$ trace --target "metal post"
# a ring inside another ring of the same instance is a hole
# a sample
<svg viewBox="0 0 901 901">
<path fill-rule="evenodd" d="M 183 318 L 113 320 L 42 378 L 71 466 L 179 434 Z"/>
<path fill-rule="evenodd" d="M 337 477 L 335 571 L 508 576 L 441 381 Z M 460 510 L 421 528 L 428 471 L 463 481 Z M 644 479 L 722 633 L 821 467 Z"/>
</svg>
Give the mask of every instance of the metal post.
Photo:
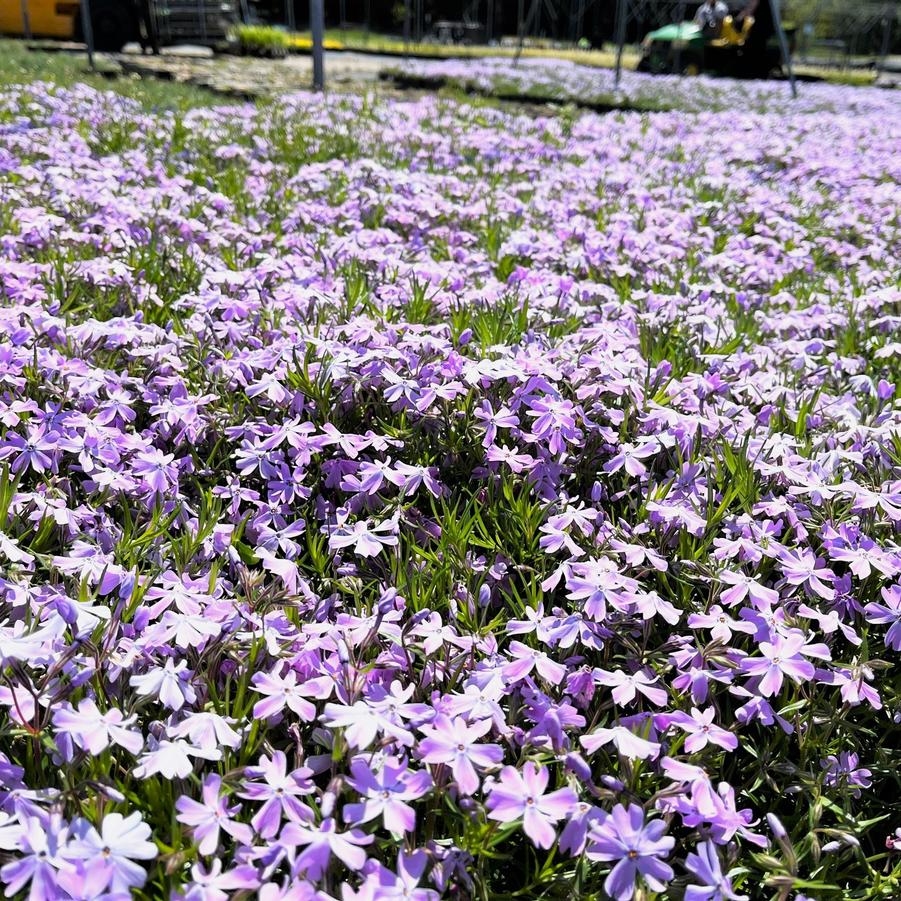
<svg viewBox="0 0 901 901">
<path fill-rule="evenodd" d="M 347 25 L 346 16 L 346 0 L 339 0 L 339 26 L 342 32 L 346 30 Z"/>
<path fill-rule="evenodd" d="M 681 0 L 678 7 L 677 18 L 679 31 L 675 49 L 675 61 L 674 66 L 675 70 L 675 74 L 681 75 L 681 54 L 683 42 L 682 36 L 684 20 L 686 12 L 686 5 L 685 0 Z"/>
<path fill-rule="evenodd" d="M 514 66 L 517 65 L 523 48 L 524 36 L 524 0 L 518 0 L 517 17 L 517 37 L 518 35 L 517 49 L 514 58 Z"/>
<path fill-rule="evenodd" d="M 294 4 L 294 0 L 286 0 L 285 4 L 286 20 L 286 27 L 288 31 L 292 33 L 296 31 L 296 25 Z"/>
<path fill-rule="evenodd" d="M 495 0 L 488 0 L 486 14 L 486 43 L 491 44 L 493 38 L 494 16 L 494 12 Z"/>
<path fill-rule="evenodd" d="M 880 71 L 885 68 L 885 61 L 890 48 L 892 27 L 893 23 L 893 17 L 890 13 L 886 12 L 884 20 L 884 27 L 882 43 L 880 51 L 880 56 L 876 68 Z"/>
<path fill-rule="evenodd" d="M 82 30 L 87 49 L 89 65 L 92 70 L 96 71 L 94 55 L 94 41 L 90 9 L 90 0 L 81 0 L 80 5 Z"/>
<path fill-rule="evenodd" d="M 532 0 L 532 4 L 529 8 L 529 16 L 524 22 L 522 18 L 523 10 L 523 0 L 519 0 L 519 19 L 520 23 L 519 36 L 519 43 L 516 48 L 516 54 L 513 58 L 513 66 L 518 65 L 520 56 L 522 56 L 522 49 L 526 39 L 526 31 L 532 27 L 532 23 L 535 18 L 535 13 L 538 12 L 538 5 L 542 0 Z"/>
<path fill-rule="evenodd" d="M 411 0 L 404 0 L 404 13 L 403 32 L 404 50 L 405 56 L 409 54 L 409 47 L 411 31 Z"/>
<path fill-rule="evenodd" d="M 321 91 L 325 86 L 324 63 L 324 17 L 323 0 L 310 0 L 310 20 L 312 36 L 313 74 L 313 81 L 314 89 Z"/>
<path fill-rule="evenodd" d="M 625 41 L 627 8 L 627 0 L 617 0 L 616 15 L 616 39 L 617 47 L 615 69 L 615 89 L 619 89 L 621 78 L 623 45 Z"/>
<path fill-rule="evenodd" d="M 776 30 L 779 43 L 783 63 L 788 73 L 792 97 L 797 99 L 797 88 L 791 61 L 790 54 L 786 37 L 782 24 L 781 15 L 781 5 L 779 0 L 769 0 L 771 12 Z"/>
<path fill-rule="evenodd" d="M 23 24 L 23 32 L 25 39 L 30 41 L 32 38 L 28 5 L 28 0 L 21 0 L 21 12 Z"/>
</svg>

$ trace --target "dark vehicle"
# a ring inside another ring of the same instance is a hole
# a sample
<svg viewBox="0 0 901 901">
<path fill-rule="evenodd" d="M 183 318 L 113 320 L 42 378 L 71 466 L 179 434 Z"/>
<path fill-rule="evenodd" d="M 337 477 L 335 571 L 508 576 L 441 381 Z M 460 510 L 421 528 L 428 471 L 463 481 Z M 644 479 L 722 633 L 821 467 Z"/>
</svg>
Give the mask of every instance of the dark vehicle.
<svg viewBox="0 0 901 901">
<path fill-rule="evenodd" d="M 192 43 L 211 46 L 227 42 L 231 30 L 241 20 L 235 0 L 149 0 L 156 33 L 161 44 Z"/>
<path fill-rule="evenodd" d="M 726 15 L 717 36 L 709 36 L 694 22 L 675 23 L 648 33 L 642 44 L 642 54 L 637 71 L 659 74 L 697 74 L 702 72 L 737 78 L 764 78 L 781 67 L 781 54 L 775 25 L 768 0 L 760 0 L 753 16 Z M 793 26 L 783 24 L 790 51 L 793 50 L 795 30 Z"/>
<path fill-rule="evenodd" d="M 90 0 L 91 21 L 95 44 L 98 50 L 118 51 L 127 43 L 140 40 L 154 45 L 184 42 L 213 45 L 225 42 L 231 29 L 239 20 L 237 0 L 106 0 Z M 33 37 L 83 41 L 80 0 L 25 0 L 24 9 L 27 16 L 27 26 L 23 12 L 23 4 L 17 0 L 0 0 L 0 33 L 22 36 L 29 32 Z M 145 21 L 142 28 L 142 9 Z"/>
</svg>

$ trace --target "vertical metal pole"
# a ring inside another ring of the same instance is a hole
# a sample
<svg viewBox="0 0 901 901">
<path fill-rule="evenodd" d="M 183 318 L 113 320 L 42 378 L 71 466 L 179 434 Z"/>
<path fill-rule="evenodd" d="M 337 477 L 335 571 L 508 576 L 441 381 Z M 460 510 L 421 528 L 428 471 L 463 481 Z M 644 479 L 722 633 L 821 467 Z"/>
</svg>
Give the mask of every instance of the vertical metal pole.
<svg viewBox="0 0 901 901">
<path fill-rule="evenodd" d="M 884 28 L 879 60 L 876 69 L 882 71 L 885 67 L 885 62 L 890 46 L 891 36 L 893 21 L 893 16 L 887 11 L 884 20 Z"/>
<path fill-rule="evenodd" d="M 21 11 L 23 26 L 23 34 L 26 40 L 30 41 L 32 37 L 28 4 L 28 0 L 21 0 Z"/>
<path fill-rule="evenodd" d="M 94 55 L 94 41 L 90 9 L 90 0 L 81 0 L 80 6 L 82 30 L 87 49 L 89 65 L 92 70 L 96 70 Z"/>
<path fill-rule="evenodd" d="M 528 16 L 524 21 L 522 20 L 523 4 L 523 0 L 520 0 L 519 8 L 520 20 L 520 24 L 519 40 L 516 53 L 514 59 L 514 65 L 518 64 L 524 46 L 525 32 L 531 28 L 538 8 L 538 4 L 542 0 L 534 0 L 531 4 Z"/>
<path fill-rule="evenodd" d="M 339 0 L 339 26 L 342 32 L 346 30 L 347 25 L 346 16 L 346 0 Z"/>
<path fill-rule="evenodd" d="M 517 65 L 523 48 L 524 36 L 525 15 L 524 6 L 524 0 L 518 0 L 517 15 L 517 38 L 518 36 L 517 49 L 514 58 L 514 65 Z"/>
<path fill-rule="evenodd" d="M 782 24 L 781 15 L 781 5 L 779 0 L 769 0 L 771 12 L 776 30 L 781 52 L 783 64 L 785 66 L 788 73 L 792 97 L 797 99 L 797 88 L 791 61 L 790 54 L 786 37 Z"/>
<path fill-rule="evenodd" d="M 286 20 L 286 27 L 288 31 L 292 33 L 296 31 L 296 25 L 294 4 L 294 0 L 286 0 L 285 4 Z"/>
<path fill-rule="evenodd" d="M 617 47 L 615 69 L 615 89 L 619 89 L 621 78 L 623 45 L 625 41 L 627 8 L 627 0 L 617 0 L 616 15 L 616 39 Z"/>
<path fill-rule="evenodd" d="M 406 57 L 409 53 L 409 47 L 411 31 L 411 0 L 404 0 L 404 14 L 403 31 L 404 51 Z"/>
<path fill-rule="evenodd" d="M 488 0 L 486 14 L 486 43 L 490 44 L 493 38 L 494 16 L 494 12 L 495 0 Z"/>
<path fill-rule="evenodd" d="M 310 0 L 310 20 L 312 36 L 313 68 L 313 80 L 314 90 L 323 91 L 325 86 L 324 63 L 324 17 L 323 0 Z"/>
<path fill-rule="evenodd" d="M 686 5 L 685 0 L 681 0 L 678 8 L 677 19 L 679 31 L 676 43 L 674 68 L 676 69 L 675 74 L 682 75 L 681 66 L 681 53 L 683 41 L 682 37 L 683 33 L 683 27 L 686 10 Z"/>
<path fill-rule="evenodd" d="M 203 0 L 197 0 L 197 10 L 199 22 L 201 30 L 201 40 L 205 45 L 207 42 L 207 26 L 206 9 Z"/>
</svg>

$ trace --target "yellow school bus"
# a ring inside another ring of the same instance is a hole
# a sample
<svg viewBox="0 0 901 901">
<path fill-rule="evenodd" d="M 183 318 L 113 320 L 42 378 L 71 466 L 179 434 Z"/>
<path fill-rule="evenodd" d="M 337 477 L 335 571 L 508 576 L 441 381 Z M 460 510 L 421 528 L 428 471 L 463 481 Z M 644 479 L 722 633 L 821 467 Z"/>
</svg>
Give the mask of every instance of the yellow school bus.
<svg viewBox="0 0 901 901">
<path fill-rule="evenodd" d="M 0 0 L 0 33 L 15 36 L 24 36 L 28 34 L 36 38 L 52 38 L 78 41 L 82 39 L 81 17 L 79 0 L 19 0 Z M 103 50 L 116 50 L 129 41 L 134 40 L 137 34 L 137 19 L 133 0 L 91 0 L 89 7 L 96 46 Z M 23 14 L 27 12 L 27 25 Z"/>
<path fill-rule="evenodd" d="M 97 0 L 88 0 L 95 46 L 100 50 L 119 51 L 124 44 L 139 39 L 139 6 L 144 5 L 154 33 L 154 42 L 162 44 L 184 42 L 212 44 L 222 42 L 238 19 L 236 0 Z M 80 0 L 0 0 L 0 34 L 19 36 L 31 35 L 36 38 L 52 38 L 76 41 L 82 41 Z M 27 11 L 27 27 L 23 11 L 23 5 Z"/>
<path fill-rule="evenodd" d="M 56 0 L 26 0 L 24 7 L 27 12 L 31 33 L 36 37 L 47 37 L 70 39 L 74 37 L 76 19 L 79 13 L 79 0 L 70 0 L 63 2 Z M 23 15 L 23 3 L 19 0 L 3 0 L 0 4 L 0 32 L 13 35 L 23 35 L 26 30 Z"/>
</svg>

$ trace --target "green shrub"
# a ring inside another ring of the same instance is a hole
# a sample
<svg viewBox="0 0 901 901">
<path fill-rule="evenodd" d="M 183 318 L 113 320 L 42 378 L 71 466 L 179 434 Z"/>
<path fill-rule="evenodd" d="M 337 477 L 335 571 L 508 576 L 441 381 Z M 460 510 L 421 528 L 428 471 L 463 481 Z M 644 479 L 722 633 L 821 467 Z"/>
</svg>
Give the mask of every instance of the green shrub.
<svg viewBox="0 0 901 901">
<path fill-rule="evenodd" d="M 284 30 L 268 26 L 241 25 L 236 27 L 234 34 L 237 40 L 240 51 L 243 55 L 270 57 L 282 57 L 286 55 L 290 46 L 290 37 Z"/>
</svg>

